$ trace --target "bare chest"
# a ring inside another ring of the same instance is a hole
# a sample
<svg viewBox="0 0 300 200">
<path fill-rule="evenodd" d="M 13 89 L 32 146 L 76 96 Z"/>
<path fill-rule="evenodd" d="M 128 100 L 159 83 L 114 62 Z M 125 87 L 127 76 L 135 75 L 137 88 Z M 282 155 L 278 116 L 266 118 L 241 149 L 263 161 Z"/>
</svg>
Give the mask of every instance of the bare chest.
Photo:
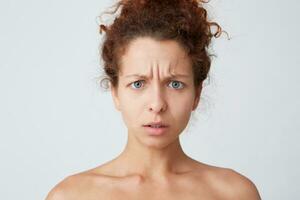
<svg viewBox="0 0 300 200">
<path fill-rule="evenodd" d="M 206 200 L 219 200 L 219 199 L 214 191 L 207 187 L 198 187 L 194 185 L 179 185 L 168 187 L 159 187 L 155 186 L 155 187 L 148 185 L 140 186 L 132 185 L 128 184 L 128 185 L 121 187 L 117 185 L 113 187 L 108 187 L 100 189 L 95 188 L 87 192 L 83 192 L 81 197 L 77 199 L 96 200 L 104 199 L 111 200 L 142 200 L 140 199 L 147 200 Z"/>
<path fill-rule="evenodd" d="M 113 193 L 107 194 L 106 193 L 105 198 L 113 200 L 117 200 L 121 199 L 126 200 L 142 200 L 140 199 L 147 200 L 197 200 L 216 200 L 219 199 L 213 196 L 215 195 L 205 194 L 201 194 L 198 192 L 191 193 L 185 192 L 175 192 L 171 193 L 166 191 L 158 191 L 148 192 L 138 191 L 140 192 L 132 193 Z"/>
</svg>

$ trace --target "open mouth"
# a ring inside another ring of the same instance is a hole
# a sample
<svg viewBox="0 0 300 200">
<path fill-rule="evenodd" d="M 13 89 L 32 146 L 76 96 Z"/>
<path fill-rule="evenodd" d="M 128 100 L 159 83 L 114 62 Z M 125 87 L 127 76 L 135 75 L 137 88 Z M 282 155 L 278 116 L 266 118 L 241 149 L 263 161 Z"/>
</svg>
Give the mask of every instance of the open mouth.
<svg viewBox="0 0 300 200">
<path fill-rule="evenodd" d="M 164 125 L 144 125 L 144 127 L 158 128 L 165 128 L 168 126 Z"/>
<path fill-rule="evenodd" d="M 159 135 L 163 135 L 167 132 L 168 126 L 164 125 L 144 125 L 143 127 L 145 128 L 147 133 L 150 135 L 159 136 Z"/>
</svg>

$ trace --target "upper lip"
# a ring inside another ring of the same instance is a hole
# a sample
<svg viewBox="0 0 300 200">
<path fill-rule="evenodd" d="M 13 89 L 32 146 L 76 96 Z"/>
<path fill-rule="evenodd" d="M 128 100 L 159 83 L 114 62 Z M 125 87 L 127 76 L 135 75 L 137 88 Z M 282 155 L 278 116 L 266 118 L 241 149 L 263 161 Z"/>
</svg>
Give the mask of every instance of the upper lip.
<svg viewBox="0 0 300 200">
<path fill-rule="evenodd" d="M 150 123 L 143 125 L 146 126 L 153 125 L 151 126 L 155 125 L 166 126 L 168 126 L 168 125 L 162 122 L 150 122 Z"/>
</svg>

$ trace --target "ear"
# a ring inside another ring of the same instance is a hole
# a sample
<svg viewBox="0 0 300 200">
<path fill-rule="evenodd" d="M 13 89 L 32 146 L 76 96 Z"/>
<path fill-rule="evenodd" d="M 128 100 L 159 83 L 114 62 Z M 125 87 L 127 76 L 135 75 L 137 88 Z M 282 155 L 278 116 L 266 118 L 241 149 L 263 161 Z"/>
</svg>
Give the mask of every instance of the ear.
<svg viewBox="0 0 300 200">
<path fill-rule="evenodd" d="M 202 84 L 200 84 L 195 90 L 195 96 L 194 103 L 192 111 L 194 111 L 197 107 L 199 103 L 202 89 Z"/>
<path fill-rule="evenodd" d="M 120 104 L 118 94 L 117 87 L 113 87 L 112 85 L 111 90 L 111 92 L 114 103 L 116 109 L 120 111 Z"/>
</svg>

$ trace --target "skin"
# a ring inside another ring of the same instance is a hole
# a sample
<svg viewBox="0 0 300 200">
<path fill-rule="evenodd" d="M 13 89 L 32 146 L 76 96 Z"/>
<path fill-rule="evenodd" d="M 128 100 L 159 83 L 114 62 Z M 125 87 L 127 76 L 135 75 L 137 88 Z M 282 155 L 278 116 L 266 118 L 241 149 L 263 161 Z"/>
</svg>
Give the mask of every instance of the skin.
<svg viewBox="0 0 300 200">
<path fill-rule="evenodd" d="M 112 95 L 115 107 L 121 113 L 128 130 L 128 141 L 122 153 L 114 159 L 100 166 L 68 177 L 56 185 L 49 193 L 46 200 L 107 199 L 128 199 L 132 200 L 137 199 L 154 200 L 158 199 L 217 200 L 261 200 L 255 185 L 246 177 L 230 169 L 208 165 L 195 160 L 185 154 L 180 143 L 179 136 L 188 124 L 191 114 L 198 106 L 202 87 L 195 87 L 193 83 L 193 74 L 190 60 L 183 48 L 175 41 L 157 41 L 148 37 L 142 37 L 132 41 L 121 58 L 121 64 L 118 87 L 112 88 Z M 142 126 L 154 121 L 162 121 L 169 125 L 165 134 L 160 136 L 150 136 Z M 187 76 L 169 78 L 173 74 L 182 74 Z M 146 77 L 128 76 L 133 74 L 142 74 Z"/>
</svg>

